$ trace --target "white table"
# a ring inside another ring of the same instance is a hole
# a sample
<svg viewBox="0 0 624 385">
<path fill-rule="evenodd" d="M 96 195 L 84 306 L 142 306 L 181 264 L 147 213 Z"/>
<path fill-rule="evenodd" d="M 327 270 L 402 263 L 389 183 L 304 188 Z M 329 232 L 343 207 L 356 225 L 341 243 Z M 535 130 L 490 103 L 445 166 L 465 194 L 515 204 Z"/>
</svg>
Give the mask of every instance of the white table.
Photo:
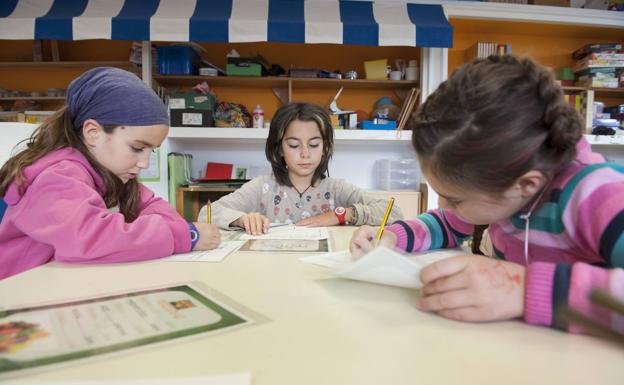
<svg viewBox="0 0 624 385">
<path fill-rule="evenodd" d="M 516 321 L 481 324 L 456 322 L 415 310 L 416 291 L 333 278 L 324 268 L 299 262 L 297 254 L 272 255 L 265 253 L 240 252 L 231 255 L 222 263 L 149 262 L 111 265 L 68 265 L 52 263 L 0 281 L 0 304 L 4 307 L 12 307 L 188 281 L 199 280 L 270 319 L 267 323 L 255 325 L 205 338 L 165 345 L 23 377 L 24 381 L 47 380 L 126 379 L 252 372 L 255 385 L 354 384 L 381 384 L 385 385 L 458 383 L 465 384 L 624 384 L 624 348 L 594 337 L 573 335 Z M 351 228 L 331 228 L 337 249 L 346 249 Z"/>
</svg>

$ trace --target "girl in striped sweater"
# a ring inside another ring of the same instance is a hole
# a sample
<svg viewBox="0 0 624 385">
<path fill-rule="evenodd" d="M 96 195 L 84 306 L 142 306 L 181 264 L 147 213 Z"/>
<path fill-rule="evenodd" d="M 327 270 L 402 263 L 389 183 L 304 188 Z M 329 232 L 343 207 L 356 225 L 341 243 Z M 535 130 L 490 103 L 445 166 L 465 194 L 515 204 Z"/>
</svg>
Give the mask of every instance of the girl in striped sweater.
<svg viewBox="0 0 624 385">
<path fill-rule="evenodd" d="M 398 221 L 384 229 L 382 244 L 410 252 L 456 247 L 474 235 L 474 241 L 480 239 L 479 231 L 488 226 L 493 249 L 493 258 L 472 254 L 439 261 L 423 269 L 420 276 L 424 286 L 417 307 L 452 319 L 470 321 L 489 321 L 523 317 L 528 323 L 551 326 L 578 332 L 582 330 L 579 326 L 567 323 L 555 310 L 560 306 L 567 306 L 624 333 L 624 320 L 591 303 L 588 296 L 591 289 L 600 288 L 624 300 L 624 211 L 624 167 L 613 163 L 601 163 L 602 157 L 592 153 L 582 136 L 583 126 L 579 115 L 563 100 L 561 88 L 555 84 L 549 71 L 528 59 L 519 59 L 512 56 L 491 56 L 459 67 L 424 103 L 414 117 L 413 144 L 429 184 L 440 195 L 440 208 L 421 215 L 414 220 Z M 362 226 L 353 236 L 350 248 L 355 257 L 372 249 L 376 229 Z"/>
</svg>

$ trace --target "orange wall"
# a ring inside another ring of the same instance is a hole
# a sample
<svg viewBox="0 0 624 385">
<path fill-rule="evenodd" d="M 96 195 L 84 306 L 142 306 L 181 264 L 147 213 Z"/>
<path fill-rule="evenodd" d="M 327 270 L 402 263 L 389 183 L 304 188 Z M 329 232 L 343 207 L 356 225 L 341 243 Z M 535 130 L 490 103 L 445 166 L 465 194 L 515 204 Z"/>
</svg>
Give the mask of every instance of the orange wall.
<svg viewBox="0 0 624 385">
<path fill-rule="evenodd" d="M 490 21 L 459 19 L 449 19 L 454 28 L 454 43 L 453 48 L 449 50 L 449 74 L 457 67 L 467 61 L 466 50 L 478 41 L 483 42 L 512 43 L 512 53 L 521 56 L 529 56 L 541 64 L 551 67 L 555 70 L 561 67 L 572 67 L 574 62 L 571 56 L 572 52 L 588 43 L 611 43 L 615 42 L 624 43 L 624 29 L 588 27 L 500 21 Z M 602 96 L 596 99 L 608 105 L 624 102 L 619 98 L 606 98 Z"/>
<path fill-rule="evenodd" d="M 44 91 L 51 87 L 58 88 L 66 88 L 71 80 L 82 73 L 86 68 L 30 68 L 0 67 L 0 87 L 14 90 L 33 91 Z M 131 42 L 103 40 L 92 40 L 90 41 L 59 41 L 59 53 L 62 61 L 127 61 Z M 4 62 L 27 61 L 32 61 L 32 41 L 20 40 L 15 41 L 7 40 L 0 40 L 0 61 Z M 44 61 L 51 61 L 49 40 L 43 43 L 43 55 Z"/>
<path fill-rule="evenodd" d="M 587 43 L 624 42 L 624 29 L 588 27 L 500 21 L 490 21 L 459 19 L 449 19 L 454 28 L 454 41 L 453 48 L 449 50 L 449 73 L 466 60 L 465 51 L 478 41 L 485 42 L 512 43 L 512 53 L 522 56 L 529 56 L 544 65 L 555 68 L 572 66 L 573 62 L 571 53 Z"/>
<path fill-rule="evenodd" d="M 337 70 L 341 71 L 356 70 L 360 78 L 364 78 L 363 61 L 386 58 L 392 66 L 397 58 L 419 60 L 420 49 L 408 47 L 382 47 L 348 46 L 323 44 L 254 43 L 201 43 L 207 51 L 203 56 L 216 65 L 225 68 L 227 53 L 234 48 L 244 57 L 260 54 L 272 63 L 279 64 L 287 70 L 292 66 L 303 68 L 319 68 L 332 71 Z M 66 88 L 70 81 L 81 73 L 85 68 L 0 68 L 0 87 L 11 89 L 29 91 L 44 91 L 51 87 Z M 123 61 L 128 59 L 131 42 L 120 41 L 92 40 L 90 41 L 70 41 L 58 42 L 61 61 Z M 263 106 L 268 121 L 281 104 L 271 90 L 262 88 L 235 88 L 222 86 L 214 88 L 220 100 L 245 104 L 251 112 L 257 103 Z M 366 89 L 350 90 L 346 88 L 339 100 L 339 107 L 352 110 L 360 109 L 370 112 L 376 100 L 384 95 L 391 96 L 398 104 L 398 97 L 390 90 Z M 0 61 L 10 62 L 32 58 L 32 41 L 0 41 Z M 321 88 L 317 89 L 305 89 L 293 88 L 293 100 L 305 100 L 327 106 L 338 89 Z M 44 60 L 51 60 L 49 41 L 44 44 Z"/>
</svg>

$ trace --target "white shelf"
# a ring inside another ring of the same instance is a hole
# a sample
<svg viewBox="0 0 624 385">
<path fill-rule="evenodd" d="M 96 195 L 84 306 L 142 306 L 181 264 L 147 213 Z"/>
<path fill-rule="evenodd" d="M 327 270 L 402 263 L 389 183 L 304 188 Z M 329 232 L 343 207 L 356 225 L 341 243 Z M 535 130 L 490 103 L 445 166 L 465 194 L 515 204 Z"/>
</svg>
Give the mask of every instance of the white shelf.
<svg viewBox="0 0 624 385">
<path fill-rule="evenodd" d="M 456 18 L 506 21 L 527 22 L 539 22 L 555 24 L 564 24 L 600 27 L 624 28 L 624 12 L 620 12 L 579 8 L 547 6 L 516 4 L 481 2 L 463 2 L 442 3 L 447 18 Z"/>
<path fill-rule="evenodd" d="M 624 135 L 613 136 L 599 135 L 594 135 L 588 134 L 584 136 L 592 146 L 624 146 Z"/>
<path fill-rule="evenodd" d="M 171 127 L 169 133 L 168 139 L 188 139 L 192 140 L 201 139 L 224 139 L 234 141 L 265 141 L 268 135 L 268 129 L 238 128 L 219 128 L 215 127 L 205 128 L 201 127 L 197 128 L 193 127 Z M 366 142 L 411 141 L 411 131 L 379 130 L 335 130 L 335 140 L 349 142 Z M 586 134 L 585 137 L 591 145 L 601 145 L 624 146 L 624 135 L 618 136 L 601 136 Z"/>
<path fill-rule="evenodd" d="M 180 139 L 227 139 L 235 141 L 241 140 L 248 141 L 266 140 L 268 133 L 268 129 L 238 128 L 219 128 L 213 127 L 207 128 L 197 127 L 171 127 L 169 133 L 168 138 L 173 140 Z M 335 130 L 335 141 L 407 141 L 411 140 L 411 131 L 404 131 L 368 130 Z"/>
</svg>

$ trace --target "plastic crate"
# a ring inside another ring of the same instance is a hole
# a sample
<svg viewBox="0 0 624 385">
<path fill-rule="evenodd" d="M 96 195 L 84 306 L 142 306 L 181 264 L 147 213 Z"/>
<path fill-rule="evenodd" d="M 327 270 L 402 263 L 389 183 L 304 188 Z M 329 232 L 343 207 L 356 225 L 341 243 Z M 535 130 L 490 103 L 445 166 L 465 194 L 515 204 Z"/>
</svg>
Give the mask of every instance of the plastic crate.
<svg viewBox="0 0 624 385">
<path fill-rule="evenodd" d="M 199 56 L 193 48 L 187 45 L 170 45 L 168 46 L 162 46 L 158 47 L 158 63 L 159 73 L 163 75 L 187 75 L 198 74 L 198 67 L 200 60 Z"/>
<path fill-rule="evenodd" d="M 375 188 L 388 191 L 399 191 L 404 190 L 419 191 L 422 177 L 420 167 L 418 161 L 414 158 L 406 158 L 402 159 L 380 159 L 376 161 L 374 165 L 375 179 Z"/>
</svg>

